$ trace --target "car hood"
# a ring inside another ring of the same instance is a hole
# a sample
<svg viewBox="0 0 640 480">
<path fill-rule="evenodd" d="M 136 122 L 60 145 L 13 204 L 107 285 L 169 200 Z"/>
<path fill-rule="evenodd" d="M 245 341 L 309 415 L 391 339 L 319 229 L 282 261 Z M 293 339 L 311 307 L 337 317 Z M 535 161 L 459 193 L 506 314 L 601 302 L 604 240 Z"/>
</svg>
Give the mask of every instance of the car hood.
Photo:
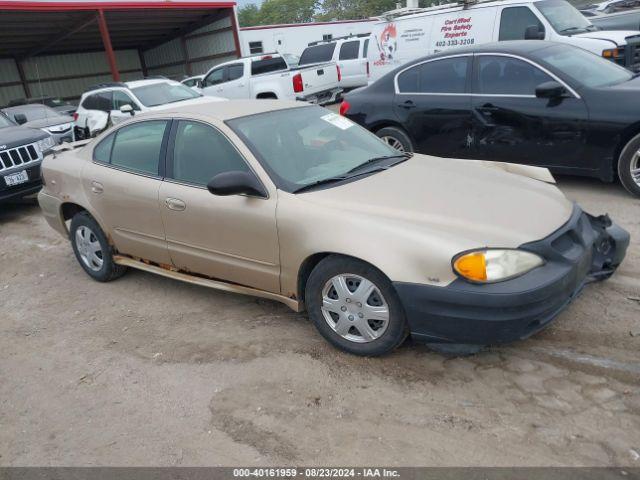
<svg viewBox="0 0 640 480">
<path fill-rule="evenodd" d="M 168 110 L 174 107 L 182 107 L 192 105 L 198 105 L 210 103 L 214 103 L 222 101 L 228 101 L 228 99 L 219 97 L 206 96 L 196 98 L 162 105 L 155 106 L 148 109 L 149 111 L 164 110 Z"/>
<path fill-rule="evenodd" d="M 625 38 L 632 36 L 636 36 L 640 34 L 636 31 L 616 30 L 600 30 L 602 31 L 587 32 L 573 35 L 573 37 L 596 39 L 597 40 L 608 40 L 614 42 L 618 45 L 623 45 L 627 43 Z"/>
<path fill-rule="evenodd" d="M 449 159 L 420 155 L 415 155 L 412 159 L 378 173 L 339 186 L 296 195 L 304 201 L 317 206 L 336 210 L 341 219 L 353 215 L 364 216 L 379 222 L 391 223 L 414 230 L 421 230 L 432 236 L 471 248 L 488 246 L 497 247 L 517 247 L 525 243 L 546 237 L 567 222 L 573 210 L 573 204 L 553 185 L 499 168 L 489 162 Z"/>
<path fill-rule="evenodd" d="M 0 151 L 34 142 L 45 138 L 49 135 L 43 131 L 21 126 L 4 127 L 0 129 Z"/>
<path fill-rule="evenodd" d="M 45 128 L 63 124 L 72 123 L 73 119 L 72 117 L 58 116 L 49 117 L 31 121 L 24 124 L 23 126 L 33 128 Z"/>
</svg>

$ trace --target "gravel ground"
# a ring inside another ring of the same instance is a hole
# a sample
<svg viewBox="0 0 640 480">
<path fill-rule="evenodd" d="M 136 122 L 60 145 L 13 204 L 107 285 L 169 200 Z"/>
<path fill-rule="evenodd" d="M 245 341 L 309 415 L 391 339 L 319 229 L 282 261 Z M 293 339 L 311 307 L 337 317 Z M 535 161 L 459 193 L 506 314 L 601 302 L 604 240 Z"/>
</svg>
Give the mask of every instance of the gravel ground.
<svg viewBox="0 0 640 480">
<path fill-rule="evenodd" d="M 619 185 L 604 185 L 591 180 L 563 178 L 559 186 L 592 213 L 607 212 L 633 235 L 626 261 L 611 280 L 591 286 L 547 330 L 526 341 L 490 350 L 468 358 L 446 359 L 410 342 L 388 357 L 376 359 L 357 358 L 336 351 L 320 338 L 306 317 L 273 302 L 209 290 L 135 271 L 110 284 L 98 284 L 85 275 L 73 257 L 69 243 L 48 227 L 34 204 L 2 205 L 0 209 L 0 466 L 178 465 L 500 465 L 640 466 L 640 200 L 630 198 Z"/>
</svg>

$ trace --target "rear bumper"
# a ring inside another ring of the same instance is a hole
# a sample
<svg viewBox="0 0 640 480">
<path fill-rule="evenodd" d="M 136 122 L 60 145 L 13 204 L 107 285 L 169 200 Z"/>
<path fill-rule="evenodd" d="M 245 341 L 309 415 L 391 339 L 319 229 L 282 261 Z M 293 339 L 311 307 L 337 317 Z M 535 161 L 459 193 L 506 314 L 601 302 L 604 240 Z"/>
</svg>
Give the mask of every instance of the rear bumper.
<svg viewBox="0 0 640 480">
<path fill-rule="evenodd" d="M 44 217 L 47 222 L 52 228 L 60 233 L 63 237 L 68 238 L 68 233 L 65 222 L 62 217 L 62 201 L 56 197 L 41 191 L 38 195 L 38 202 Z"/>
<path fill-rule="evenodd" d="M 446 287 L 439 287 L 402 283 L 394 284 L 405 310 L 412 335 L 415 339 L 429 343 L 445 343 L 479 345 L 504 343 L 526 338 L 545 328 L 582 290 L 587 283 L 608 277 L 623 260 L 630 238 L 627 232 L 604 217 L 592 217 L 576 207 L 569 222 L 545 239 L 523 245 L 519 248 L 537 253 L 546 260 L 546 264 L 520 277 L 503 282 L 482 285 L 474 284 L 458 279 Z"/>
<path fill-rule="evenodd" d="M 330 103 L 336 102 L 343 90 L 342 88 L 334 88 L 332 89 L 323 91 L 305 96 L 300 96 L 296 97 L 296 100 L 322 105 Z"/>
</svg>

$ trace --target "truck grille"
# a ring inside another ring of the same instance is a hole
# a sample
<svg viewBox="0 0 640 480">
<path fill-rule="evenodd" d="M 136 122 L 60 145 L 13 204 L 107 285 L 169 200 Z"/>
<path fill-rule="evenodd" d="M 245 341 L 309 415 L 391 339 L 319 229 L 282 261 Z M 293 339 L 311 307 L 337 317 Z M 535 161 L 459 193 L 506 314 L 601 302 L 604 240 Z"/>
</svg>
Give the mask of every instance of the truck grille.
<svg viewBox="0 0 640 480">
<path fill-rule="evenodd" d="M 30 144 L 2 151 L 0 151 L 0 172 L 6 170 L 17 167 L 26 166 L 33 164 L 41 159 L 35 144 Z"/>
<path fill-rule="evenodd" d="M 627 37 L 627 46 L 625 50 L 626 59 L 626 67 L 632 71 L 636 73 L 640 72 L 640 36 L 635 36 L 631 37 Z"/>
</svg>

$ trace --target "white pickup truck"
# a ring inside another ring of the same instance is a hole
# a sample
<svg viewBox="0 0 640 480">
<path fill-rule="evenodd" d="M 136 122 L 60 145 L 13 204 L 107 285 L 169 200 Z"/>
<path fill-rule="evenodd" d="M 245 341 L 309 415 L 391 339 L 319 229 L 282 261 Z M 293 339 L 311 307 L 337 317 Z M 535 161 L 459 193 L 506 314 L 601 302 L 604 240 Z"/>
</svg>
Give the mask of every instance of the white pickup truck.
<svg viewBox="0 0 640 480">
<path fill-rule="evenodd" d="M 206 73 L 202 81 L 201 92 L 206 95 L 231 99 L 274 99 L 299 100 L 322 104 L 334 102 L 343 89 L 339 87 L 340 71 L 336 63 L 332 62 L 320 64 L 308 67 L 296 67 L 290 68 L 283 57 L 278 54 L 262 55 L 242 58 L 217 65 Z"/>
</svg>

